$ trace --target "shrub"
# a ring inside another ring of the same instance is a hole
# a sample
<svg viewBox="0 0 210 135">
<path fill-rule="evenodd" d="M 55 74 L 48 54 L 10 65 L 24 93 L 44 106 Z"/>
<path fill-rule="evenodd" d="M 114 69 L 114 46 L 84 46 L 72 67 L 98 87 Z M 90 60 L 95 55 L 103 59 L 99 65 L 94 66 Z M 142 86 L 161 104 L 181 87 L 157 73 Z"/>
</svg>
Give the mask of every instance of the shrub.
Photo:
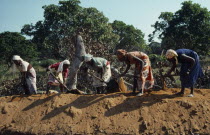
<svg viewBox="0 0 210 135">
<path fill-rule="evenodd" d="M 41 60 L 33 61 L 32 64 L 34 66 L 40 66 L 44 68 L 46 68 L 50 65 L 58 62 L 60 60 L 51 59 L 47 59 L 45 60 Z"/>
</svg>

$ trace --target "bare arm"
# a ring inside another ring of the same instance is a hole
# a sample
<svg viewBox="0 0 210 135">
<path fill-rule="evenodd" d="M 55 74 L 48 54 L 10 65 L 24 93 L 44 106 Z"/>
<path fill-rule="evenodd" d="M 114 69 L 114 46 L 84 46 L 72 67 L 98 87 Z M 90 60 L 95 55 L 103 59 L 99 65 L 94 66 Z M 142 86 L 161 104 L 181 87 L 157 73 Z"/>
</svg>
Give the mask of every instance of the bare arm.
<svg viewBox="0 0 210 135">
<path fill-rule="evenodd" d="M 120 77 L 124 76 L 128 71 L 130 69 L 131 65 L 129 64 L 127 64 L 126 70 L 121 74 L 118 76 Z"/>
<path fill-rule="evenodd" d="M 51 70 L 51 67 L 49 65 L 46 70 L 47 72 Z"/>
<path fill-rule="evenodd" d="M 64 80 L 63 84 L 66 85 L 67 79 L 68 78 L 63 78 L 63 82 Z"/>
<path fill-rule="evenodd" d="M 62 73 L 63 80 L 63 84 L 66 85 L 68 74 L 67 76 L 68 72 L 66 73 L 67 72 L 63 73 L 65 72 Z"/>
<path fill-rule="evenodd" d="M 139 62 L 140 66 L 140 72 L 142 72 L 143 67 L 144 63 L 143 60 L 142 60 L 139 58 L 135 56 L 132 56 L 133 58 Z M 120 76 L 124 76 L 130 68 L 131 65 L 129 64 L 127 64 L 127 68 L 126 69 Z"/>
<path fill-rule="evenodd" d="M 167 72 L 167 75 L 170 75 L 172 71 L 174 71 L 177 65 L 176 62 L 176 60 L 174 59 L 170 60 L 169 60 L 172 64 L 172 65 L 171 69 Z"/>
<path fill-rule="evenodd" d="M 21 80 L 22 84 L 25 84 L 26 82 L 26 73 L 28 72 L 21 72 Z"/>
</svg>

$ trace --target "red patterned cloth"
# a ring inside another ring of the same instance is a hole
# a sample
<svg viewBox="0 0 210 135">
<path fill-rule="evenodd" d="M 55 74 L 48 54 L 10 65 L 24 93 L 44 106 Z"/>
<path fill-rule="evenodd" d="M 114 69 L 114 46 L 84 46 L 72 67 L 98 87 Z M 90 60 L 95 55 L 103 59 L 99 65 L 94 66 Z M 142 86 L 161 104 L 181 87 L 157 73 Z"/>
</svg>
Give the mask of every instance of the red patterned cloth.
<svg viewBox="0 0 210 135">
<path fill-rule="evenodd" d="M 61 62 L 60 62 L 53 64 L 48 67 L 53 68 L 57 71 L 59 66 Z M 62 71 L 62 74 L 64 78 L 67 78 L 69 70 L 68 67 L 67 69 Z"/>
<path fill-rule="evenodd" d="M 147 89 L 151 88 L 154 84 L 154 80 L 152 72 L 151 64 L 149 58 L 145 53 L 136 51 L 134 52 L 130 52 L 126 53 L 127 61 L 124 62 L 128 63 L 129 62 L 131 64 L 135 64 L 135 71 L 138 76 L 139 74 L 139 79 L 141 82 L 145 82 L 145 89 Z M 135 60 L 133 56 L 137 57 L 143 61 L 144 63 L 142 71 L 142 73 L 140 73 L 140 68 L 141 68 L 139 63 L 136 59 Z"/>
</svg>

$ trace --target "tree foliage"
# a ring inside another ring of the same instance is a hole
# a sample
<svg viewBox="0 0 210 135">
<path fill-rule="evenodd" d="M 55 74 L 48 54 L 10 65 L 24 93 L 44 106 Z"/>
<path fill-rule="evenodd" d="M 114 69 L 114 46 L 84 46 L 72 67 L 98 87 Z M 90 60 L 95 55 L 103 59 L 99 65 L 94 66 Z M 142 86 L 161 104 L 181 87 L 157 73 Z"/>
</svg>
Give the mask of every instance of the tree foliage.
<svg viewBox="0 0 210 135">
<path fill-rule="evenodd" d="M 156 54 L 160 55 L 162 52 L 161 44 L 157 42 L 152 42 L 149 44 L 150 52 L 150 53 L 155 54 Z"/>
<path fill-rule="evenodd" d="M 169 49 L 167 48 L 177 49 L 182 48 L 186 48 L 191 49 L 203 55 L 210 54 L 210 50 L 209 46 L 210 42 L 210 13 L 206 8 L 202 8 L 199 4 L 193 4 L 192 1 L 186 1 L 181 4 L 182 5 L 181 9 L 174 13 L 175 14 L 168 12 L 163 12 L 159 17 L 160 21 L 158 21 L 152 26 L 156 29 L 155 30 L 150 36 L 150 40 L 151 42 L 154 38 L 154 37 L 158 35 L 158 36 L 162 41 L 162 48 Z"/>
<path fill-rule="evenodd" d="M 2 62 L 6 62 L 7 63 L 11 62 L 11 59 L 13 55 L 19 55 L 23 58 L 31 59 L 36 57 L 38 55 L 36 45 L 32 43 L 19 33 L 15 32 L 2 32 L 4 33 L 0 33 L 0 58 Z"/>
<path fill-rule="evenodd" d="M 113 29 L 113 33 L 114 33 L 120 36 L 120 38 L 118 44 L 116 45 L 116 49 L 120 49 L 118 48 L 129 50 L 127 51 L 138 50 L 142 50 L 140 51 L 146 50 L 146 46 L 147 48 L 144 38 L 144 34 L 141 32 L 142 31 L 133 27 L 135 26 L 131 25 L 126 25 L 124 22 L 115 20 L 112 24 Z"/>
<path fill-rule="evenodd" d="M 108 18 L 105 17 L 102 12 L 100 12 L 95 8 L 83 8 L 79 6 L 80 2 L 79 0 L 69 0 L 67 1 L 60 1 L 58 5 L 49 5 L 43 7 L 44 11 L 44 21 L 38 21 L 35 25 L 31 24 L 28 24 L 23 27 L 22 32 L 24 34 L 32 37 L 32 41 L 38 45 L 38 50 L 42 51 L 42 55 L 50 57 L 54 56 L 55 57 L 71 57 L 73 53 L 71 53 L 74 49 L 74 40 L 75 34 L 79 32 L 83 37 L 84 41 L 89 51 L 86 52 L 90 52 L 93 45 L 97 46 L 96 42 L 102 44 L 108 49 L 113 47 L 116 43 L 118 39 L 118 36 L 112 32 L 112 27 L 108 22 Z"/>
</svg>

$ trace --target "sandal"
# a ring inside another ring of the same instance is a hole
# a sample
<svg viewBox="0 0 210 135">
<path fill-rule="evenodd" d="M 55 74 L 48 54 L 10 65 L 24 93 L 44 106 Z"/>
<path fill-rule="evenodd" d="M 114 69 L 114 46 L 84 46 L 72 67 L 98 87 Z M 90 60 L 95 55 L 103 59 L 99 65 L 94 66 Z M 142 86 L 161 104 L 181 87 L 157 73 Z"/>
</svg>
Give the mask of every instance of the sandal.
<svg viewBox="0 0 210 135">
<path fill-rule="evenodd" d="M 135 96 L 142 96 L 143 94 L 144 93 L 139 93 Z"/>
<path fill-rule="evenodd" d="M 190 94 L 186 97 L 194 97 L 194 95 L 192 94 Z"/>
</svg>

